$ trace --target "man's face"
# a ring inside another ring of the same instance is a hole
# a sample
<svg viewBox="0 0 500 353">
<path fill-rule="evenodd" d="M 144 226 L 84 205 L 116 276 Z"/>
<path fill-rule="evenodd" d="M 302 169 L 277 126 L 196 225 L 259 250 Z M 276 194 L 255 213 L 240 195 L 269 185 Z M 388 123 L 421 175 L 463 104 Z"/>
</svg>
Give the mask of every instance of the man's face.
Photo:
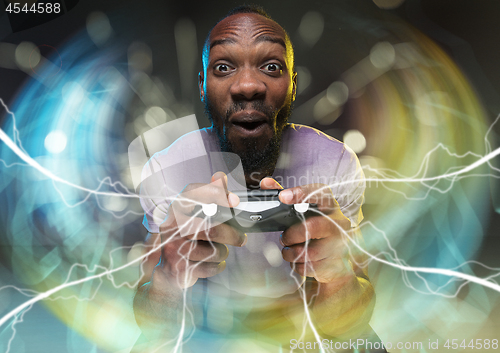
<svg viewBox="0 0 500 353">
<path fill-rule="evenodd" d="M 238 14 L 226 18 L 214 27 L 210 36 L 210 49 L 208 59 L 204 68 L 204 73 L 200 73 L 200 94 L 221 143 L 222 150 L 236 153 L 241 157 L 246 174 L 256 171 L 264 175 L 271 175 L 278 156 L 282 130 L 286 123 L 291 110 L 291 106 L 295 93 L 296 82 L 295 75 L 292 71 L 293 62 L 291 48 L 287 48 L 285 33 L 280 26 L 265 17 L 255 14 Z"/>
</svg>

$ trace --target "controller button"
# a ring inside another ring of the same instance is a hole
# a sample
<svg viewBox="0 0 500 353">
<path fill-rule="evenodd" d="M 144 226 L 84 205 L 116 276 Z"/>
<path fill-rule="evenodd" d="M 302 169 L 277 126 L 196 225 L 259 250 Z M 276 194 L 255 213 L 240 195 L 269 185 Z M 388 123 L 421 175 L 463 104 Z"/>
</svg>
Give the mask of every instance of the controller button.
<svg viewBox="0 0 500 353">
<path fill-rule="evenodd" d="M 255 222 L 260 221 L 262 219 L 262 215 L 258 214 L 252 214 L 254 215 L 250 215 L 250 219 Z"/>
<path fill-rule="evenodd" d="M 296 211 L 300 213 L 304 213 L 308 210 L 309 206 L 309 204 L 307 203 L 301 203 L 299 204 L 295 204 L 293 205 L 295 210 Z"/>
<path fill-rule="evenodd" d="M 206 216 L 210 217 L 214 216 L 217 212 L 217 204 L 213 203 L 209 204 L 206 204 L 202 205 L 202 209 L 203 211 Z"/>
</svg>

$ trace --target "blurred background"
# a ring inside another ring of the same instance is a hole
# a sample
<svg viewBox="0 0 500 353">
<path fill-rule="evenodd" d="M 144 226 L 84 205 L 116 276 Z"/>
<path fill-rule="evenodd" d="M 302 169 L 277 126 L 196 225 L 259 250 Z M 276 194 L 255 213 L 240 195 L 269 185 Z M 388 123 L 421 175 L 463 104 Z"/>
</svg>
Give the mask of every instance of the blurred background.
<svg viewBox="0 0 500 353">
<path fill-rule="evenodd" d="M 0 350 L 14 352 L 128 352 L 139 333 L 132 316 L 133 287 L 141 269 L 136 263 L 103 277 L 105 269 L 117 269 L 141 255 L 140 243 L 146 234 L 129 164 L 128 144 L 153 128 L 195 113 L 200 128 L 210 126 L 200 102 L 197 84 L 202 44 L 211 27 L 239 2 L 163 1 L 66 0 L 50 14 L 8 13 L 9 1 L 0 2 L 0 122 L 3 133 L 0 151 L 0 317 L 8 318 L 0 327 Z M 499 1 L 432 0 L 379 0 L 293 1 L 271 1 L 261 4 L 289 34 L 294 45 L 299 87 L 291 122 L 312 126 L 346 143 L 358 154 L 368 180 L 362 228 L 368 252 L 396 265 L 450 269 L 493 281 L 500 272 L 499 239 L 498 157 L 468 171 L 463 170 L 498 148 L 500 101 Z M 500 339 L 499 292 L 476 283 L 466 284 L 462 279 L 435 274 L 409 272 L 371 260 L 369 271 L 377 293 L 377 304 L 371 324 L 384 342 L 424 342 L 423 349 L 394 349 L 390 351 L 428 352 L 428 341 L 445 340 Z M 97 277 L 61 290 L 12 316 L 10 312 L 36 295 L 72 280 Z"/>
</svg>

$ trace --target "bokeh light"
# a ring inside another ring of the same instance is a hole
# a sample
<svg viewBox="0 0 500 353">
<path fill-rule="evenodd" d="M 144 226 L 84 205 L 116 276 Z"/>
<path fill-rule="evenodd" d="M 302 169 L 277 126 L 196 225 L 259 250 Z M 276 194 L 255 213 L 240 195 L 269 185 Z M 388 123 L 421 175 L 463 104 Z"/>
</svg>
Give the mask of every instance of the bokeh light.
<svg viewBox="0 0 500 353">
<path fill-rule="evenodd" d="M 349 130 L 344 134 L 343 141 L 344 143 L 351 148 L 356 154 L 362 153 L 366 146 L 366 140 L 364 136 L 360 131 L 356 130 Z"/>
<path fill-rule="evenodd" d="M 51 153 L 56 154 L 60 153 L 66 148 L 67 142 L 67 138 L 63 131 L 51 131 L 46 137 L 44 141 L 44 145 L 47 150 Z"/>
<path fill-rule="evenodd" d="M 324 19 L 322 15 L 318 12 L 310 11 L 305 13 L 301 20 L 300 25 L 298 29 L 298 33 L 301 39 L 310 46 L 314 45 L 318 41 L 322 34 L 324 29 Z"/>
<path fill-rule="evenodd" d="M 93 12 L 88 15 L 87 20 L 87 30 L 88 34 L 93 41 L 96 45 L 100 46 L 104 44 L 109 40 L 112 35 L 113 31 L 108 18 L 104 13 L 100 12 Z"/>
<path fill-rule="evenodd" d="M 19 68 L 25 71 L 31 70 L 32 68 L 37 66 L 40 61 L 40 53 L 37 47 L 33 43 L 29 42 L 22 42 L 16 47 L 15 54 L 15 59 L 17 64 Z"/>
</svg>

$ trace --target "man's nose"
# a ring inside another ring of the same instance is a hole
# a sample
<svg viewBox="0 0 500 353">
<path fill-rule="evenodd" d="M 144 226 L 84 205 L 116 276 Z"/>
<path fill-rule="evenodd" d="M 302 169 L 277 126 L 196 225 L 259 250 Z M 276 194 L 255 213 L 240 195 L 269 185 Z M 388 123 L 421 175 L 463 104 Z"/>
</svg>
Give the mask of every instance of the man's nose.
<svg viewBox="0 0 500 353">
<path fill-rule="evenodd" d="M 266 86 L 264 82 L 259 78 L 259 73 L 249 68 L 243 68 L 237 73 L 235 82 L 233 84 L 230 89 L 230 92 L 234 99 L 239 100 L 251 100 L 260 98 L 265 95 L 266 90 Z"/>
</svg>

